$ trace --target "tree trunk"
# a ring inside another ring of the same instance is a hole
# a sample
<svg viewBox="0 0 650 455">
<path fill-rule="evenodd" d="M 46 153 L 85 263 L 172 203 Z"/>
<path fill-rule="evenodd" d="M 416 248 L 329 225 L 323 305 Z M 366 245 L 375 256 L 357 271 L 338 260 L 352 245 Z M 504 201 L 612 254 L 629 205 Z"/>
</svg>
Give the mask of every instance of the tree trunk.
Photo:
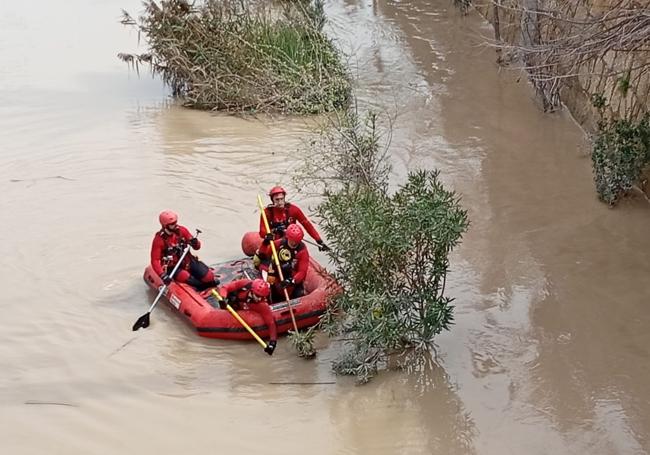
<svg viewBox="0 0 650 455">
<path fill-rule="evenodd" d="M 538 13 L 539 9 L 539 0 L 521 0 L 522 9 L 521 24 L 521 34 L 523 53 L 523 60 L 528 72 L 532 75 L 531 80 L 542 102 L 544 112 L 555 110 L 559 104 L 559 97 L 557 80 L 540 80 L 539 76 L 542 71 L 539 68 L 539 62 L 536 57 L 535 50 L 541 43 L 541 38 Z M 551 69 L 545 68 L 544 72 L 546 73 Z"/>
<path fill-rule="evenodd" d="M 500 64 L 502 63 L 502 50 L 500 46 L 501 39 L 500 30 L 500 18 L 499 13 L 500 0 L 494 0 L 493 6 L 494 16 L 494 32 L 495 40 L 497 44 L 496 53 L 497 51 L 497 63 Z"/>
<path fill-rule="evenodd" d="M 540 37 L 537 13 L 539 7 L 538 0 L 522 0 L 522 14 L 521 21 L 522 43 L 524 47 L 532 48 L 540 43 Z"/>
</svg>

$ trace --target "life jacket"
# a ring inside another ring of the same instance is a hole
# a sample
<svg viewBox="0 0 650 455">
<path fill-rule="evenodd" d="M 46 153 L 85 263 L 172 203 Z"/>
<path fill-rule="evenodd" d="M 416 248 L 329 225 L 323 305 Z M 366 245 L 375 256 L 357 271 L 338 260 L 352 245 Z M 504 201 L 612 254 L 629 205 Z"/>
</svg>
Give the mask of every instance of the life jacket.
<svg viewBox="0 0 650 455">
<path fill-rule="evenodd" d="M 171 233 L 167 233 L 164 228 L 157 233 L 164 242 L 164 247 L 162 257 L 163 266 L 170 270 L 174 267 L 179 260 L 184 250 L 187 246 L 185 240 L 178 231 L 172 231 Z M 190 253 L 185 258 L 181 267 L 186 269 L 189 265 L 190 259 Z"/>
<path fill-rule="evenodd" d="M 275 219 L 273 215 L 275 214 L 277 210 L 274 205 L 270 204 L 267 207 L 267 216 L 271 230 L 274 231 L 277 227 L 281 227 L 285 230 L 291 224 L 296 223 L 297 220 L 289 215 L 289 210 L 292 204 L 287 202 L 283 208 L 282 213 L 282 220 Z"/>
<path fill-rule="evenodd" d="M 288 244 L 288 241 L 285 237 L 277 249 L 278 258 L 284 279 L 289 278 L 293 276 L 293 270 L 297 253 L 306 247 L 303 242 L 299 242 L 295 248 L 291 248 Z M 269 267 L 269 275 L 275 276 L 275 265 L 273 261 Z"/>
</svg>

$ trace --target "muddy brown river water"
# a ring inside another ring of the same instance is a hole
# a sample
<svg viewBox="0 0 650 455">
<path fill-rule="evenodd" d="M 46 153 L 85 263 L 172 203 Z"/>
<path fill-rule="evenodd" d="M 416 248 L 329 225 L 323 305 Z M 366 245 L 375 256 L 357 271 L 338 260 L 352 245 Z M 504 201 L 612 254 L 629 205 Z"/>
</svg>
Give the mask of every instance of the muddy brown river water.
<svg viewBox="0 0 650 455">
<path fill-rule="evenodd" d="M 391 156 L 395 184 L 403 180 L 408 169 L 439 167 L 446 183 L 461 195 L 472 223 L 462 245 L 454 252 L 448 293 L 456 298 L 456 325 L 437 339 L 439 366 L 418 376 L 386 371 L 365 387 L 332 374 L 329 366 L 339 347 L 321 338 L 319 358 L 308 363 L 297 358 L 283 338 L 271 359 L 253 344 L 202 339 L 164 304 L 154 311 L 151 328 L 132 333 L 131 325 L 154 298 L 140 279 L 160 209 L 178 209 L 183 224 L 204 229 L 202 257 L 211 262 L 239 256 L 240 233 L 256 227 L 255 195 L 276 183 L 289 185 L 298 147 L 309 127 L 300 119 L 244 119 L 187 110 L 170 101 L 160 81 L 143 72 L 140 78 L 116 59 L 117 52 L 137 50 L 137 36 L 119 24 L 120 8 L 138 12 L 138 0 L 37 1 L 0 3 L 0 215 L 5 234 L 0 246 L 2 329 L 0 333 L 0 454 L 169 454 L 173 453 L 316 454 L 642 454 L 650 452 L 650 298 L 650 205 L 633 199 L 612 210 L 596 201 L 584 134 L 566 114 L 545 115 L 536 108 L 531 89 L 515 70 L 500 70 L 479 36 L 491 31 L 477 16 L 461 17 L 448 1 L 328 1 L 329 31 L 349 54 L 361 103 L 394 116 Z M 279 382 L 319 382 L 323 384 L 270 384 Z"/>
</svg>

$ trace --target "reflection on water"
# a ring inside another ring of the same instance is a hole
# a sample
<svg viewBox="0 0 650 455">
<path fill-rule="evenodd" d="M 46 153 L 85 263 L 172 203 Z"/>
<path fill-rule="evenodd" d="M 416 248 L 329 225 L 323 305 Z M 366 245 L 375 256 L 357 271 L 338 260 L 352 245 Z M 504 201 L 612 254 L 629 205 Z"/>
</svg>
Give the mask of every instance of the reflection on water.
<svg viewBox="0 0 650 455">
<path fill-rule="evenodd" d="M 454 387 L 442 368 L 434 368 L 409 377 L 401 374 L 387 373 L 376 378 L 370 387 L 359 387 L 349 398 L 332 401 L 330 415 L 341 436 L 341 444 L 351 453 L 364 453 L 370 450 L 377 450 L 383 453 L 399 453 L 410 454 L 433 453 L 466 454 L 476 453 L 472 445 L 472 439 L 477 432 L 470 415 L 465 409 Z"/>
<path fill-rule="evenodd" d="M 175 208 L 182 224 L 205 231 L 201 258 L 212 262 L 240 256 L 240 234 L 257 227 L 256 196 L 277 183 L 289 186 L 301 141 L 308 135 L 309 120 L 282 117 L 245 119 L 183 109 L 170 100 L 158 79 L 131 74 L 114 55 L 134 49 L 138 38 L 118 23 L 120 8 L 138 12 L 139 0 L 52 3 L 47 1 L 4 3 L 0 23 L 0 167 L 0 208 L 9 238 L 0 243 L 3 291 L 0 345 L 0 436 L 6 453 L 166 453 L 189 450 L 279 454 L 307 449 L 314 454 L 473 453 L 647 453 L 650 424 L 647 299 L 649 262 L 648 207 L 632 200 L 611 211 L 595 200 L 582 132 L 564 115 L 545 116 L 536 109 L 529 89 L 514 71 L 497 69 L 492 52 L 480 45 L 479 33 L 491 33 L 475 16 L 461 17 L 448 0 L 400 2 L 351 0 L 328 2 L 329 30 L 349 53 L 361 104 L 389 113 L 393 122 L 394 182 L 399 182 L 414 167 L 441 167 L 445 181 L 461 194 L 473 225 L 453 259 L 448 292 L 456 298 L 456 326 L 439 338 L 439 365 L 414 376 L 389 371 L 361 388 L 329 371 L 340 344 L 321 337 L 319 357 L 310 363 L 297 358 L 285 338 L 271 359 L 256 344 L 201 339 L 179 315 L 162 303 L 153 311 L 151 328 L 134 333 L 129 328 L 155 297 L 140 280 L 161 209 Z M 84 18 L 72 26 L 70 17 Z M 305 208 L 315 201 L 299 200 Z"/>
</svg>

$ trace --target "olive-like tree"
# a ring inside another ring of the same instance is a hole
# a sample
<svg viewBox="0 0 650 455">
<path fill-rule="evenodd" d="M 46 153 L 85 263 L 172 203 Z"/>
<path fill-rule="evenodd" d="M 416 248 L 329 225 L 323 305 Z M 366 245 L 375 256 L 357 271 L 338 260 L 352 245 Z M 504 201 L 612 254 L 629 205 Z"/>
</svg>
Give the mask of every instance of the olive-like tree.
<svg viewBox="0 0 650 455">
<path fill-rule="evenodd" d="M 311 144 L 314 152 L 307 154 L 305 170 L 299 177 L 304 186 L 306 179 L 318 186 L 325 198 L 315 211 L 322 220 L 320 224 L 331 245 L 330 258 L 335 266 L 335 277 L 343 292 L 336 298 L 322 322 L 323 327 L 331 334 L 344 335 L 347 344 L 333 366 L 337 373 L 356 375 L 360 382 L 367 382 L 391 355 L 405 353 L 405 365 L 414 364 L 422 355 L 430 352 L 435 335 L 448 328 L 453 320 L 452 298 L 444 295 L 450 252 L 460 241 L 468 226 L 467 214 L 455 192 L 443 188 L 438 171 L 418 170 L 409 173 L 405 182 L 394 192 L 389 191 L 390 168 L 386 159 L 389 144 L 379 133 L 376 115 L 370 114 L 362 121 L 355 112 L 348 112 Z"/>
</svg>

